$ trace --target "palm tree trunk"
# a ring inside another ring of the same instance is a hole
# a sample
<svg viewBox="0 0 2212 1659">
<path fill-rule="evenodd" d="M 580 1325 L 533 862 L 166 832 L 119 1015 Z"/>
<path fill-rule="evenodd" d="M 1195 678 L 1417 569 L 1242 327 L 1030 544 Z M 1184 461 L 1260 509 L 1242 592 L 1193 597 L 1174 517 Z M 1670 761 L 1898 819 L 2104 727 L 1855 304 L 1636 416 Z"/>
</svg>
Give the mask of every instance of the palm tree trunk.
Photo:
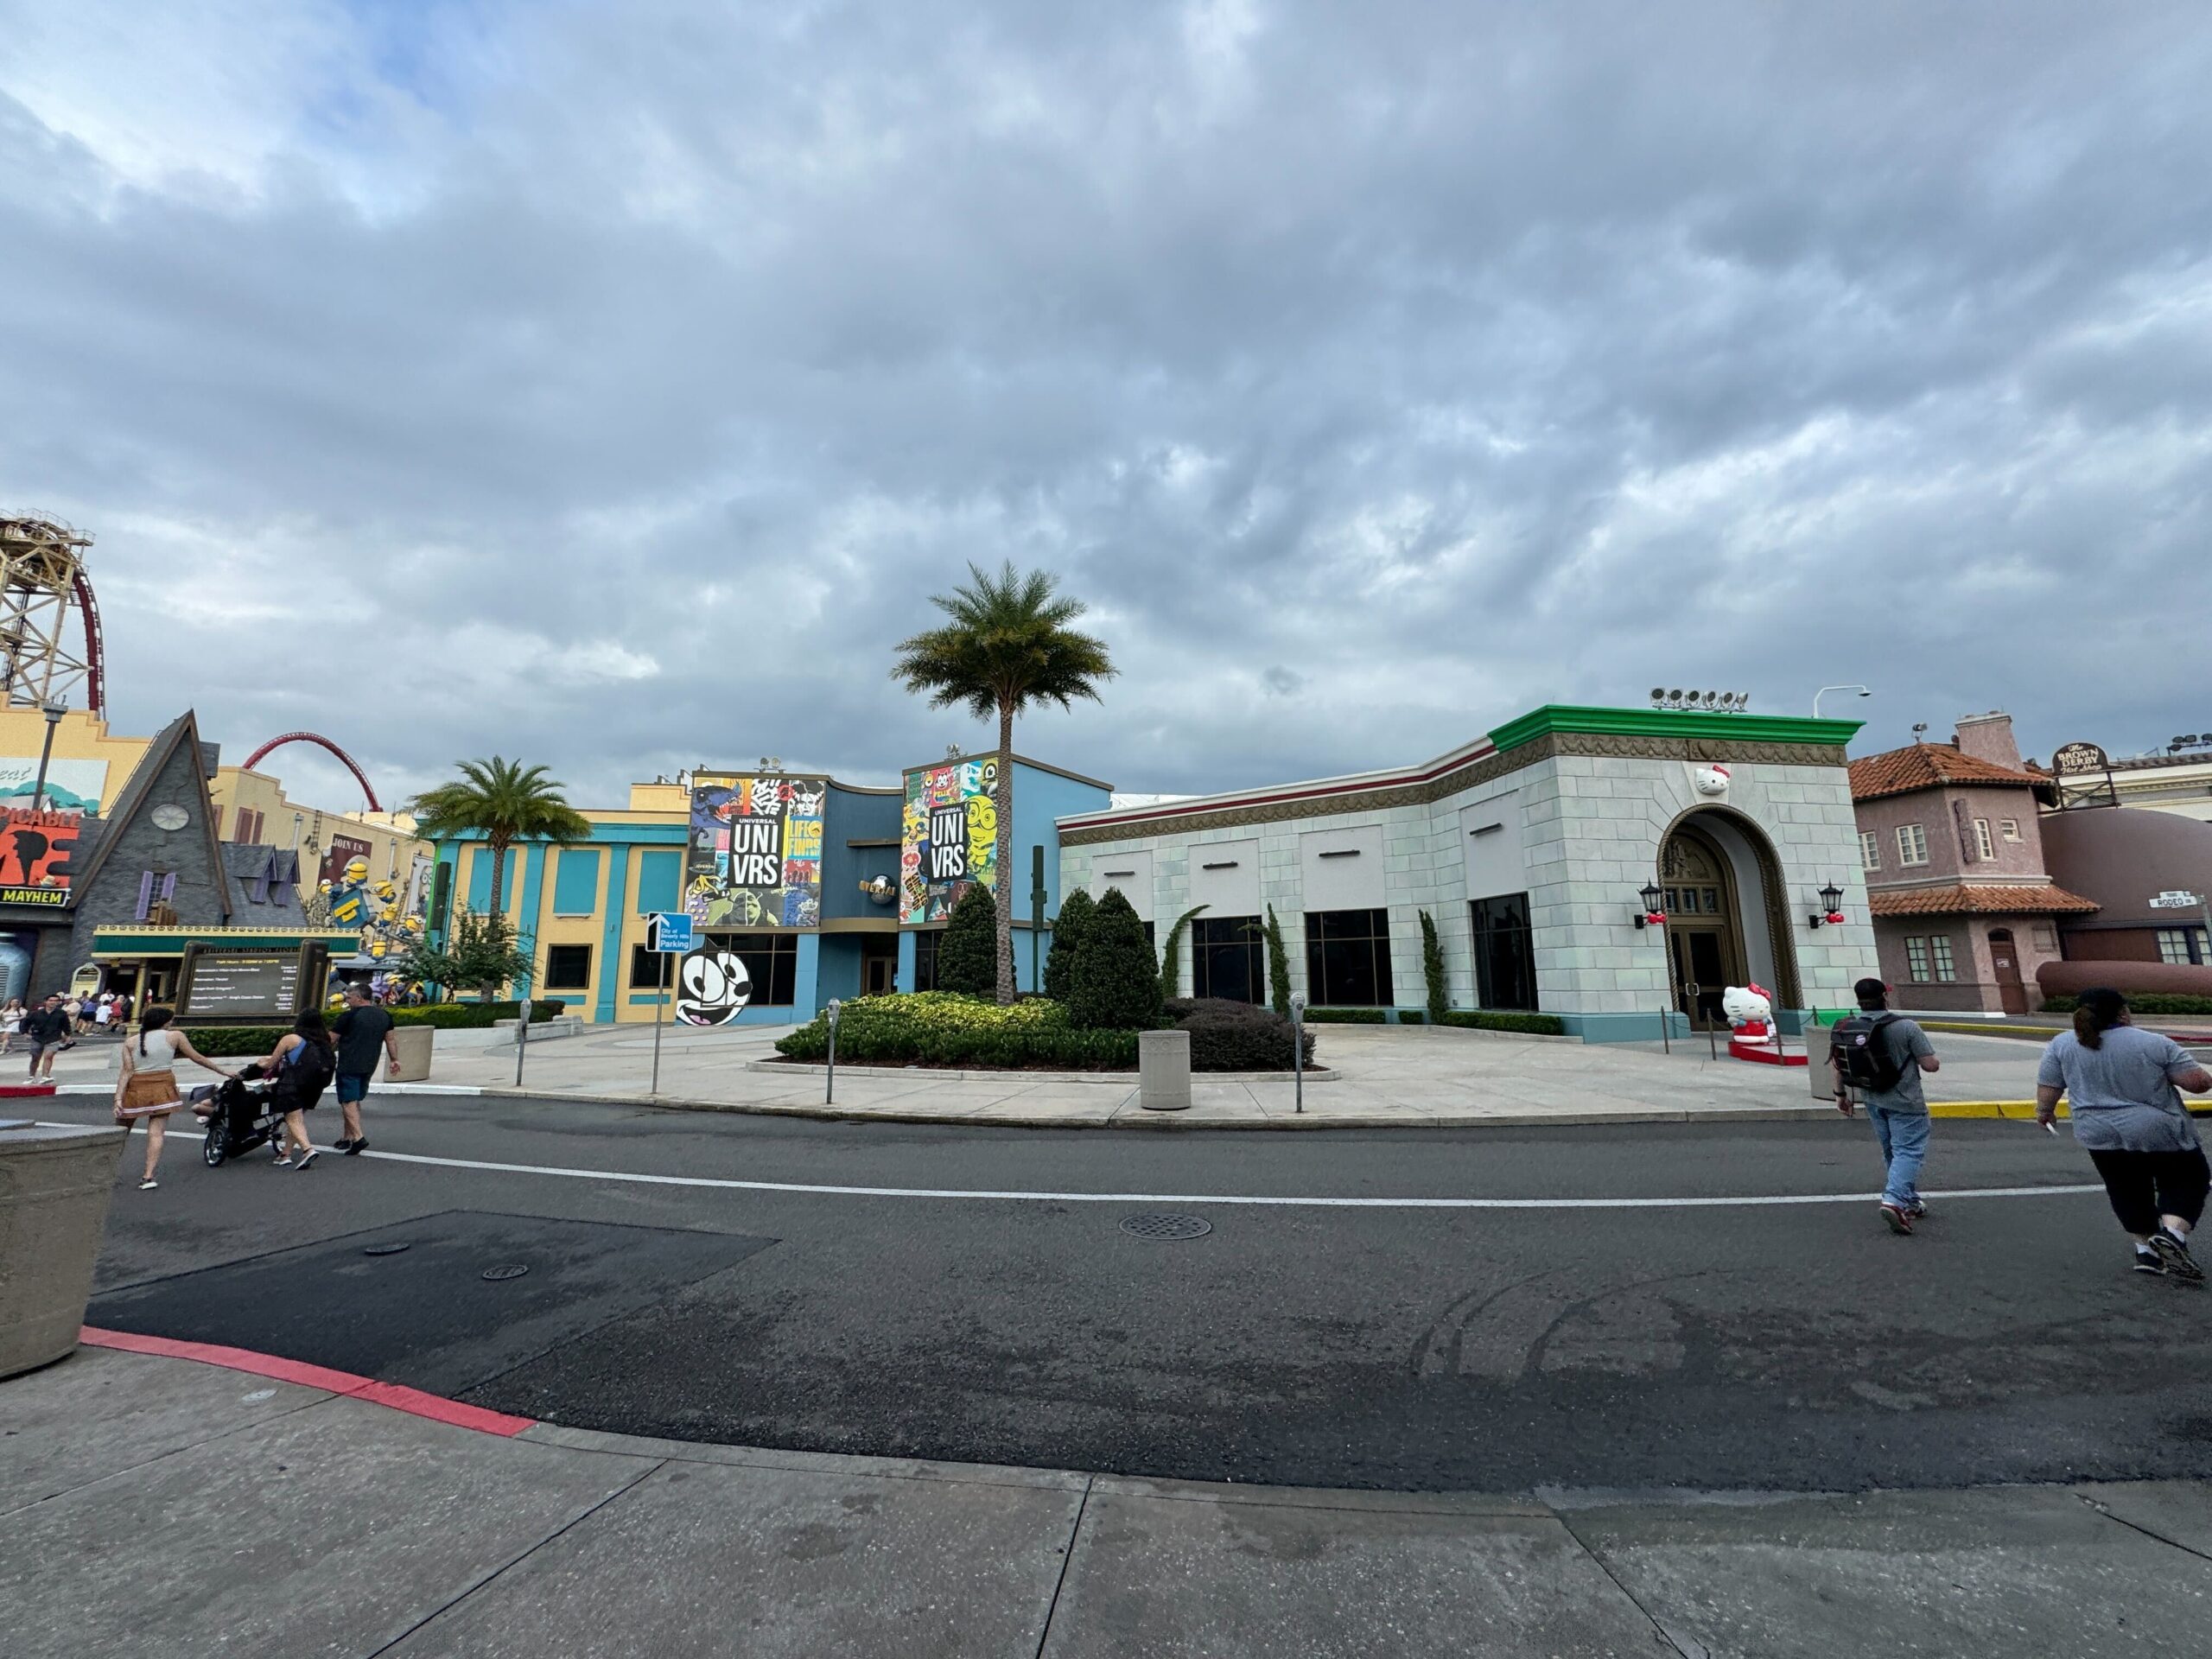
<svg viewBox="0 0 2212 1659">
<path fill-rule="evenodd" d="M 1012 701 L 1002 699 L 1000 704 L 995 843 L 995 907 L 997 1000 L 1001 1006 L 1012 1006 L 1015 999 L 1012 944 L 1013 871 L 1011 866 L 1013 846 L 1014 753 L 1013 744 L 1014 708 Z"/>
<path fill-rule="evenodd" d="M 496 837 L 487 842 L 487 849 L 492 858 L 486 923 L 495 943 L 500 938 L 504 900 L 503 887 L 504 868 L 508 843 Z M 487 984 L 480 988 L 480 996 L 486 1002 L 496 1001 L 497 984 Z"/>
</svg>

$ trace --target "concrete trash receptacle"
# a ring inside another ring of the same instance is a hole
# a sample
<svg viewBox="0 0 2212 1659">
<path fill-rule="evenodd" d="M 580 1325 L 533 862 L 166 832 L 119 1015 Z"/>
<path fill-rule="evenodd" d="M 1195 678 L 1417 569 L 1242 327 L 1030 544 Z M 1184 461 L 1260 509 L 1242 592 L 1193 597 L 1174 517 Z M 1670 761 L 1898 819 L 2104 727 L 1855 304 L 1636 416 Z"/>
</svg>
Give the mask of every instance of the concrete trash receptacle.
<svg viewBox="0 0 2212 1659">
<path fill-rule="evenodd" d="M 428 1025 L 403 1024 L 396 1027 L 391 1034 L 398 1061 L 398 1071 L 386 1073 L 391 1081 L 416 1082 L 426 1080 L 430 1075 L 435 1028 Z"/>
<path fill-rule="evenodd" d="M 74 1351 L 82 1325 L 125 1130 L 117 1128 L 49 1127 L 24 1123 L 0 1128 L 0 1379 L 58 1360 Z"/>
<path fill-rule="evenodd" d="M 1145 1110 L 1172 1111 L 1188 1109 L 1192 1103 L 1189 1032 L 1179 1030 L 1147 1031 L 1140 1033 L 1140 1107 Z"/>
</svg>

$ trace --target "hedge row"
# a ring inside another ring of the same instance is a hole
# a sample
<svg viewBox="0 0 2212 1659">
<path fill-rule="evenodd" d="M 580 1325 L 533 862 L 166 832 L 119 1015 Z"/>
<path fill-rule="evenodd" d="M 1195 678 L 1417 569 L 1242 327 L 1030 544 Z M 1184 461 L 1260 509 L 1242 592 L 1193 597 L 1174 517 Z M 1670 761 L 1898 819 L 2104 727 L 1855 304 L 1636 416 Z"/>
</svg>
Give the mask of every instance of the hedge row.
<svg viewBox="0 0 2212 1659">
<path fill-rule="evenodd" d="M 519 1003 L 511 1001 L 486 1003 L 451 1003 L 388 1009 L 397 1027 L 427 1026 L 442 1029 L 487 1029 L 501 1020 L 518 1018 Z M 264 1056 L 272 1051 L 278 1039 L 291 1029 L 290 1025 L 246 1027 L 189 1027 L 185 1028 L 199 1052 L 210 1057 Z M 540 1000 L 532 1001 L 532 1020 L 542 1021 L 558 1016 L 566 1006 L 563 1001 Z"/>
<path fill-rule="evenodd" d="M 1302 1015 L 1305 1022 L 1313 1024 L 1336 1023 L 1352 1024 L 1383 1024 L 1387 1022 L 1384 1010 L 1378 1007 L 1308 1007 Z"/>
<path fill-rule="evenodd" d="M 1441 1018 L 1444 1025 L 1465 1028 L 1554 1036 L 1565 1034 L 1564 1023 L 1556 1016 L 1534 1013 L 1477 1011 L 1449 1011 Z"/>
<path fill-rule="evenodd" d="M 1128 1071 L 1137 1065 L 1139 1034 L 1136 1031 L 1077 1028 L 1064 1005 L 1044 999 L 1028 999 L 1005 1008 L 986 999 L 936 992 L 853 1000 L 842 1004 L 837 1035 L 837 1056 L 842 1062 L 1020 1069 Z M 1198 1071 L 1289 1071 L 1293 1065 L 1290 1022 L 1265 1007 L 1216 999 L 1177 1001 L 1165 1005 L 1167 1021 L 1191 1035 L 1192 1068 Z M 826 1015 L 818 1017 L 777 1042 L 778 1052 L 792 1059 L 818 1064 L 826 1058 L 829 1044 Z M 1313 1034 L 1304 1033 L 1304 1064 L 1313 1064 Z"/>
<path fill-rule="evenodd" d="M 2139 1014 L 2177 1015 L 2212 1015 L 2212 998 L 2174 994 L 2147 993 L 2126 995 L 2130 1008 Z M 2046 998 L 2042 1007 L 2044 1013 L 2070 1014 L 2077 1006 L 2077 999 L 2070 995 Z"/>
</svg>

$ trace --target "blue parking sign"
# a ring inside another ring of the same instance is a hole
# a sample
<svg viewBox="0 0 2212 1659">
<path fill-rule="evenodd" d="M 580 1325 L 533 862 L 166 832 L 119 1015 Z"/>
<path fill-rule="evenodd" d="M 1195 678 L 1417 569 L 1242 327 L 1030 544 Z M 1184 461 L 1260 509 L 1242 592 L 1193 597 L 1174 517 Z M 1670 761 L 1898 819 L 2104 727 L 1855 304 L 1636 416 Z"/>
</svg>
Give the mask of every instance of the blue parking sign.
<svg viewBox="0 0 2212 1659">
<path fill-rule="evenodd" d="M 689 912 L 656 912 L 652 918 L 652 949 L 662 953 L 679 954 L 691 950 L 696 944 L 694 918 Z"/>
</svg>

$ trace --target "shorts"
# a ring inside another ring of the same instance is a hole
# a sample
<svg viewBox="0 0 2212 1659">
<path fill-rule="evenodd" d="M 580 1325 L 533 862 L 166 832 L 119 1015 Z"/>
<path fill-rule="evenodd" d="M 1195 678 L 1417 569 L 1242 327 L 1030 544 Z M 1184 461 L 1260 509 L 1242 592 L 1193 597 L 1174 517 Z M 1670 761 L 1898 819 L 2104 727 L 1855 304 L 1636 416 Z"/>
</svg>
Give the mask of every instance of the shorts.
<svg viewBox="0 0 2212 1659">
<path fill-rule="evenodd" d="M 340 1104 L 357 1103 L 365 1099 L 369 1092 L 372 1074 L 355 1074 L 338 1073 L 335 1077 L 336 1096 Z"/>
</svg>

